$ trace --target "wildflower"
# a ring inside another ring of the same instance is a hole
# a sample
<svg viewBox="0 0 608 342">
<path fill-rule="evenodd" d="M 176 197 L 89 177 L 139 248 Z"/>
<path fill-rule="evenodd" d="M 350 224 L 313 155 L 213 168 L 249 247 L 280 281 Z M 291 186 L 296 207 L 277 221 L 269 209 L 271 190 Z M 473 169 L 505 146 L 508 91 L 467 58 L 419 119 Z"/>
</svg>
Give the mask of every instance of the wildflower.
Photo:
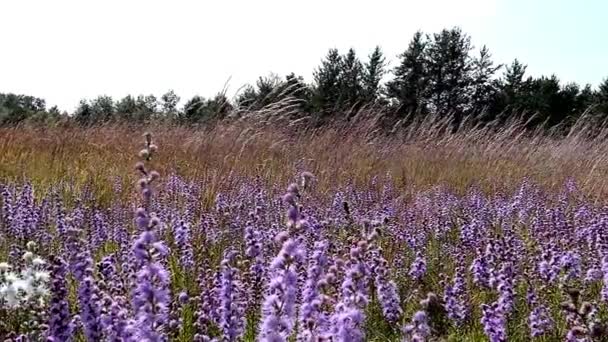
<svg viewBox="0 0 608 342">
<path fill-rule="evenodd" d="M 322 290 L 324 281 L 325 269 L 328 264 L 328 259 L 326 255 L 328 246 L 327 241 L 320 241 L 315 243 L 314 250 L 308 266 L 307 277 L 303 292 L 303 301 L 300 313 L 300 319 L 302 327 L 299 333 L 299 339 L 306 341 L 315 340 L 320 334 L 319 328 L 325 326 L 327 318 L 321 311 L 321 307 L 325 299 Z"/>
<path fill-rule="evenodd" d="M 404 326 L 403 331 L 404 337 L 405 335 L 404 341 L 420 342 L 424 342 L 431 334 L 431 329 L 428 323 L 428 319 L 427 315 L 425 311 L 417 311 L 412 318 L 411 323 Z"/>
<path fill-rule="evenodd" d="M 235 251 L 228 251 L 221 263 L 221 285 L 220 296 L 221 300 L 220 305 L 220 326 L 222 330 L 225 341 L 235 341 L 239 339 L 243 333 L 244 323 L 244 306 L 242 302 L 242 291 L 241 284 L 238 278 L 238 269 L 232 265 L 235 261 L 236 255 Z"/>
<path fill-rule="evenodd" d="M 295 305 L 297 289 L 297 269 L 303 258 L 303 252 L 298 242 L 294 238 L 289 238 L 283 242 L 282 248 L 278 255 L 274 258 L 270 265 L 271 278 L 267 293 L 262 306 L 262 317 L 260 331 L 261 341 L 285 341 L 292 331 L 295 320 Z"/>
<path fill-rule="evenodd" d="M 416 281 L 420 281 L 423 277 L 425 274 L 427 269 L 426 267 L 426 263 L 425 259 L 420 251 L 416 251 L 416 256 L 413 262 L 409 271 L 409 276 Z"/>
</svg>

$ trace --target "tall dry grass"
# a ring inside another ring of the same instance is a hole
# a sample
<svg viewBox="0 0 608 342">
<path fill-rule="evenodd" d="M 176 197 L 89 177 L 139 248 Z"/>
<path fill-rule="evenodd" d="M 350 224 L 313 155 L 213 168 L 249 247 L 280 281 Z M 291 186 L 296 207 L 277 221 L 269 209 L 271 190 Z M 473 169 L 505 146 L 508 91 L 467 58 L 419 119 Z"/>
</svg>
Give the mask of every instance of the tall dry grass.
<svg viewBox="0 0 608 342">
<path fill-rule="evenodd" d="M 117 176 L 128 179 L 135 160 L 132 151 L 138 148 L 143 131 L 152 131 L 161 148 L 155 162 L 161 171 L 177 173 L 184 176 L 206 180 L 210 194 L 230 180 L 230 176 L 256 176 L 265 182 L 285 184 L 299 171 L 308 170 L 316 174 L 321 191 L 350 183 L 369 182 L 372 177 L 390 174 L 396 185 L 407 191 L 442 184 L 461 192 L 473 184 L 487 190 L 506 191 L 513 189 L 526 177 L 548 188 L 559 187 L 569 176 L 577 181 L 582 191 L 600 202 L 608 190 L 606 172 L 608 168 L 608 129 L 589 123 L 584 117 L 567 132 L 559 135 L 538 130 L 534 132 L 524 129 L 525 123 L 514 120 L 499 128 L 492 125 L 478 126 L 465 124 L 457 133 L 451 133 L 449 121 L 432 117 L 404 125 L 399 122 L 389 131 L 379 129 L 381 116 L 369 111 L 362 111 L 347 122 L 337 122 L 318 128 L 311 128 L 304 119 L 286 120 L 279 110 L 267 110 L 253 114 L 241 115 L 241 119 L 205 128 L 197 128 L 160 124 L 141 126 L 115 124 L 88 128 L 69 125 L 51 128 L 28 126 L 0 129 L 0 181 L 27 179 L 42 187 L 61 181 L 71 182 L 77 187 L 86 184 L 93 186 L 100 197 L 111 198 L 111 184 Z"/>
</svg>

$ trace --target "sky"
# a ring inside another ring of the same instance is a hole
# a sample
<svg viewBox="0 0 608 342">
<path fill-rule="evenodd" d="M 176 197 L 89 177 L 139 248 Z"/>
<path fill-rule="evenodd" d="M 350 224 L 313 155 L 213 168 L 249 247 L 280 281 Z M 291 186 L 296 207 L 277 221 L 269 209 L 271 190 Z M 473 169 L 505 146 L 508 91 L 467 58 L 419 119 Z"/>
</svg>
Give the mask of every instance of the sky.
<svg viewBox="0 0 608 342">
<path fill-rule="evenodd" d="M 230 97 L 245 85 L 270 72 L 283 75 L 294 72 L 311 82 L 313 72 L 330 47 L 344 52 L 352 46 L 363 59 L 379 44 L 393 67 L 397 64 L 397 55 L 405 50 L 413 34 L 418 30 L 429 33 L 457 26 L 470 35 L 476 49 L 487 44 L 497 63 L 510 63 L 515 57 L 528 66 L 529 74 L 537 76 L 555 74 L 564 82 L 598 85 L 608 74 L 608 24 L 605 20 L 608 4 L 606 0 L 448 0 L 400 1 L 284 0 L 159 1 L 151 0 L 0 0 L 0 91 L 26 94 L 46 98 L 48 107 L 56 104 L 61 110 L 73 111 L 80 99 L 108 95 L 119 98 L 129 94 L 153 94 L 159 97 L 171 88 L 184 99 L 197 94 L 208 97 L 227 87 Z"/>
</svg>

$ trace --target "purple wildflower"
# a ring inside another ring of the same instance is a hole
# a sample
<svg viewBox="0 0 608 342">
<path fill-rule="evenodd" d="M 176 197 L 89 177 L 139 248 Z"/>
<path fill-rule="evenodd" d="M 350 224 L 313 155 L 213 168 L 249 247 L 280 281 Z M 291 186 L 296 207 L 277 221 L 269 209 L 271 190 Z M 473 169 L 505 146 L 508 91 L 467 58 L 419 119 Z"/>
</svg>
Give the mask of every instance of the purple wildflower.
<svg viewBox="0 0 608 342">
<path fill-rule="evenodd" d="M 601 290 L 601 299 L 606 302 L 608 302 L 608 255 L 604 255 L 602 258 L 601 263 L 601 270 L 603 274 L 603 286 Z"/>
<path fill-rule="evenodd" d="M 351 248 L 349 261 L 346 266 L 346 274 L 342 283 L 341 290 L 341 300 L 336 304 L 335 311 L 331 319 L 332 326 L 331 335 L 337 336 L 339 341 L 363 341 L 364 336 L 362 326 L 365 319 L 364 309 L 368 303 L 368 291 L 367 286 L 369 274 L 368 268 L 365 262 L 365 253 L 367 249 L 367 243 L 364 241 L 360 241 L 357 246 Z"/>
<path fill-rule="evenodd" d="M 377 264 L 374 270 L 375 275 L 375 284 L 377 292 L 377 296 L 383 312 L 384 317 L 391 323 L 396 323 L 400 318 L 402 311 L 400 305 L 400 299 L 397 291 L 397 287 L 394 281 L 390 279 L 389 272 L 388 263 L 384 257 L 377 253 Z"/>
<path fill-rule="evenodd" d="M 416 281 L 420 281 L 424 276 L 426 272 L 427 268 L 426 267 L 426 262 L 424 257 L 420 251 L 416 251 L 416 256 L 412 264 L 409 272 L 409 276 L 414 280 Z"/>
<path fill-rule="evenodd" d="M 282 249 L 270 265 L 271 278 L 267 293 L 262 306 L 262 316 L 260 332 L 260 339 L 263 341 L 286 341 L 292 331 L 295 320 L 296 311 L 295 307 L 297 288 L 297 269 L 303 258 L 303 252 L 297 241 L 293 238 L 289 238 L 283 242 Z"/>
<path fill-rule="evenodd" d="M 51 279 L 51 292 L 50 313 L 50 317 L 48 325 L 48 338 L 53 339 L 53 341 L 70 341 L 72 337 L 70 327 L 71 318 L 69 309 L 67 283 L 66 285 L 67 267 L 66 262 L 60 258 L 52 258 Z"/>
<path fill-rule="evenodd" d="M 553 322 L 546 307 L 542 305 L 537 305 L 532 311 L 529 316 L 529 322 L 530 332 L 532 337 L 538 337 L 548 333 L 552 330 L 553 326 Z"/>
<path fill-rule="evenodd" d="M 299 330 L 298 340 L 309 341 L 314 340 L 318 337 L 320 332 L 318 329 L 326 325 L 328 318 L 321 311 L 321 307 L 326 298 L 322 292 L 322 288 L 326 282 L 324 278 L 325 270 L 328 264 L 328 259 L 326 255 L 328 246 L 327 241 L 320 241 L 315 243 L 314 250 L 309 262 L 306 281 L 303 292 L 303 299 L 300 314 L 300 321 L 302 326 Z"/>
<path fill-rule="evenodd" d="M 178 249 L 180 253 L 180 263 L 183 271 L 186 275 L 189 270 L 193 269 L 194 265 L 194 261 L 193 254 L 191 237 L 189 224 L 182 220 L 178 220 L 174 231 L 175 233 L 175 241 Z"/>
<path fill-rule="evenodd" d="M 506 319 L 503 312 L 499 305 L 496 302 L 490 305 L 484 304 L 482 306 L 482 317 L 481 322 L 484 328 L 484 332 L 491 342 L 506 342 Z"/>
<path fill-rule="evenodd" d="M 422 342 L 427 341 L 427 339 L 431 334 L 431 329 L 428 323 L 428 317 L 426 311 L 418 311 L 413 315 L 411 323 L 404 326 L 403 330 L 404 338 L 403 342 Z"/>
<path fill-rule="evenodd" d="M 237 254 L 233 251 L 228 251 L 221 263 L 221 279 L 220 302 L 220 327 L 222 330 L 225 341 L 235 341 L 239 339 L 243 333 L 244 323 L 244 304 L 241 297 L 243 292 L 238 278 L 238 269 L 233 265 Z"/>
</svg>

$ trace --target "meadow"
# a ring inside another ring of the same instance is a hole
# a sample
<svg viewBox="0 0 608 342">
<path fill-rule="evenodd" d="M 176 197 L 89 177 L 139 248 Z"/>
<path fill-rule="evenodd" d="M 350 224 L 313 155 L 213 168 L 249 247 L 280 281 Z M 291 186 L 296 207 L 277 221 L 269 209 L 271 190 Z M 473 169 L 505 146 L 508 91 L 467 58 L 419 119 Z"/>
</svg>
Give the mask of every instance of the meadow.
<svg viewBox="0 0 608 342">
<path fill-rule="evenodd" d="M 0 128 L 0 340 L 17 341 L 608 341 L 608 213 L 606 206 L 608 159 L 608 129 L 581 119 L 566 132 L 528 131 L 520 121 L 501 126 L 473 126 L 451 133 L 448 121 L 430 119 L 386 132 L 372 116 L 312 129 L 298 121 L 284 122 L 271 118 L 258 121 L 241 120 L 200 128 L 161 124 Z"/>
</svg>

